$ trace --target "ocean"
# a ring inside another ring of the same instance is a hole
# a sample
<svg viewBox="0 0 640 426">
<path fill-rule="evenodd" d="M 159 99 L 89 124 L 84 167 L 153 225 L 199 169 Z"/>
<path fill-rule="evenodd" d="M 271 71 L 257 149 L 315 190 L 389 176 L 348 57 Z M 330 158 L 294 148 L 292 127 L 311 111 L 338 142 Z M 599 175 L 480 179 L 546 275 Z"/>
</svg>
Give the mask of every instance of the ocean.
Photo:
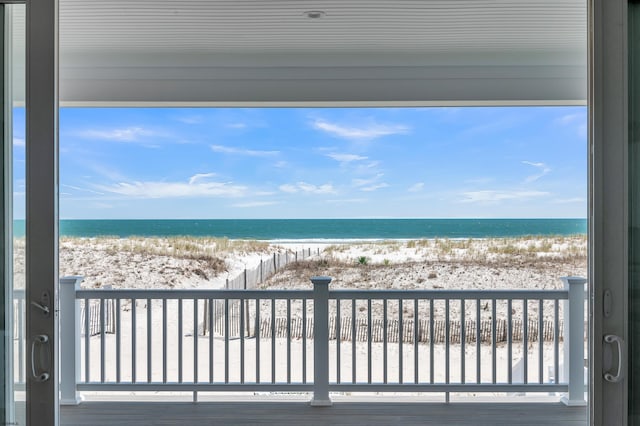
<svg viewBox="0 0 640 426">
<path fill-rule="evenodd" d="M 446 238 L 455 239 L 563 235 L 587 235 L 587 219 L 211 219 L 205 220 L 60 220 L 60 235 L 70 237 L 84 237 L 111 236 L 123 238 L 134 236 L 149 237 L 189 236 L 204 237 L 225 237 L 233 239 L 280 240 L 286 241 L 307 240 L 329 241 L 340 240 L 416 239 L 429 238 Z M 19 237 L 24 236 L 25 220 L 16 220 L 14 234 Z"/>
</svg>

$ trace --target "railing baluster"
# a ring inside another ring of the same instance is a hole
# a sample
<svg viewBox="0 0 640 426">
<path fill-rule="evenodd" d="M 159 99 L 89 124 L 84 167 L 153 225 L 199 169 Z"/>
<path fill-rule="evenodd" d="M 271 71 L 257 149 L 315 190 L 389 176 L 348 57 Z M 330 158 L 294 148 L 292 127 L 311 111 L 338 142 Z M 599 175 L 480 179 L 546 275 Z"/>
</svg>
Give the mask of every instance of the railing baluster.
<svg viewBox="0 0 640 426">
<path fill-rule="evenodd" d="M 137 305 L 137 299 L 131 299 L 132 307 L 131 311 L 132 319 L 131 323 L 132 331 L 131 339 L 132 343 L 132 360 L 131 358 L 132 366 L 132 383 L 136 383 L 137 379 L 136 371 L 137 363 L 137 315 L 136 311 Z"/>
<path fill-rule="evenodd" d="M 507 302 L 507 327 L 508 331 L 507 340 L 507 347 L 508 355 L 507 353 L 508 363 L 508 383 L 511 384 L 513 383 L 513 356 L 512 352 L 513 342 L 513 316 L 512 299 L 510 298 Z"/>
<path fill-rule="evenodd" d="M 492 360 L 492 383 L 497 383 L 497 326 L 496 313 L 497 315 L 496 308 L 496 299 L 492 299 Z"/>
<path fill-rule="evenodd" d="M 183 299 L 178 299 L 178 361 L 178 382 L 181 383 L 183 382 Z"/>
<path fill-rule="evenodd" d="M 307 384 L 307 299 L 302 299 L 302 329 L 303 327 L 302 334 L 302 382 Z"/>
<path fill-rule="evenodd" d="M 167 337 L 167 299 L 163 297 L 162 302 L 162 348 L 163 370 L 163 383 L 167 383 L 167 350 L 168 346 Z"/>
<path fill-rule="evenodd" d="M 225 383 L 229 383 L 229 334 L 230 330 L 229 323 L 229 299 L 225 299 L 224 304 L 225 313 L 224 334 L 224 360 L 225 358 L 224 367 L 224 371 Z M 246 268 L 245 273 L 246 275 Z"/>
<path fill-rule="evenodd" d="M 147 326 L 146 324 L 147 332 L 147 382 L 152 383 L 152 321 L 152 304 L 151 299 L 147 299 Z"/>
<path fill-rule="evenodd" d="M 245 380 L 245 366 L 244 368 L 245 360 L 245 299 L 240 299 L 240 383 L 244 384 Z M 211 358 L 212 363 L 213 358 Z M 213 366 L 213 362 L 211 365 Z M 213 340 L 210 341 L 213 342 Z"/>
<path fill-rule="evenodd" d="M 544 360 L 543 358 L 544 352 L 543 354 L 544 333 L 543 326 L 544 328 L 543 317 L 543 301 L 541 298 L 539 301 L 538 328 L 538 332 L 539 354 L 539 383 L 542 384 L 544 380 L 543 379 Z"/>
<path fill-rule="evenodd" d="M 286 301 L 287 319 L 287 341 L 286 345 L 287 351 L 287 372 L 286 370 L 287 378 L 287 383 L 291 384 L 291 299 L 288 298 Z"/>
<path fill-rule="evenodd" d="M 399 309 L 399 327 L 398 334 L 399 356 L 399 365 L 398 369 L 399 379 L 399 383 L 402 384 L 403 382 L 403 323 L 403 299 L 398 299 Z"/>
<path fill-rule="evenodd" d="M 559 320 L 559 301 L 555 299 L 554 304 L 554 383 L 558 385 L 560 376 L 559 367 L 559 344 L 560 346 L 559 337 L 559 331 L 560 327 Z"/>
<path fill-rule="evenodd" d="M 192 332 L 193 340 L 194 361 L 193 368 L 193 383 L 198 383 L 198 300 L 193 298 L 193 334 Z"/>
<path fill-rule="evenodd" d="M 445 383 L 450 384 L 450 344 L 451 346 L 450 338 L 450 299 L 446 298 L 445 300 Z M 447 400 L 449 395 L 447 391 Z"/>
<path fill-rule="evenodd" d="M 466 374 L 465 370 L 466 362 L 466 319 L 465 310 L 466 306 L 465 299 L 460 299 L 460 334 L 461 356 L 461 366 L 460 364 L 461 372 L 461 383 L 465 384 L 466 380 Z"/>
<path fill-rule="evenodd" d="M 214 383 L 214 299 L 208 299 L 208 303 L 209 343 L 209 383 Z M 241 349 L 241 356 L 244 356 L 244 353 Z M 244 361 L 244 358 L 241 359 Z"/>
<path fill-rule="evenodd" d="M 476 383 L 479 384 L 481 383 L 481 336 L 481 314 L 480 309 L 481 300 L 476 298 Z"/>
<path fill-rule="evenodd" d="M 90 382 L 90 333 L 91 335 L 90 326 L 90 303 L 88 298 L 84 298 L 84 310 L 85 314 L 84 319 L 85 346 L 85 382 Z"/>
<path fill-rule="evenodd" d="M 261 311 L 260 299 L 255 299 L 256 312 L 255 323 L 255 345 L 256 349 L 255 352 L 256 357 L 255 358 L 256 364 L 255 371 L 256 383 L 261 383 L 260 372 L 260 351 L 261 329 L 260 311 Z"/>
<path fill-rule="evenodd" d="M 100 332 L 100 379 L 101 383 L 105 383 L 105 354 L 106 356 L 105 345 L 106 341 L 105 340 L 105 303 L 104 299 L 100 299 L 99 308 Z"/>
<path fill-rule="evenodd" d="M 429 359 L 430 365 L 430 383 L 434 385 L 434 324 L 434 300 L 432 297 L 429 301 L 430 310 L 429 308 L 429 345 L 430 355 Z"/>
<path fill-rule="evenodd" d="M 17 303 L 18 307 L 18 358 L 19 370 L 18 375 L 20 383 L 24 383 L 25 379 L 25 358 L 24 354 L 25 350 L 24 325 L 25 306 L 26 300 L 24 296 L 20 300 L 19 298 Z"/>
<path fill-rule="evenodd" d="M 275 300 L 273 297 L 271 300 L 271 382 L 272 384 L 276 382 L 276 313 Z"/>
<path fill-rule="evenodd" d="M 336 313 L 337 311 L 336 318 L 336 381 L 339 385 L 341 382 L 341 342 L 342 338 L 341 333 L 341 314 L 340 299 L 336 299 Z"/>
<path fill-rule="evenodd" d="M 357 330 L 356 327 L 356 299 L 351 299 L 351 329 L 352 327 L 351 334 L 352 346 L 351 350 L 352 366 L 352 383 L 357 383 L 356 370 L 357 366 L 356 345 L 357 336 L 356 335 Z"/>
<path fill-rule="evenodd" d="M 116 329 L 116 382 L 119 383 L 121 382 L 121 340 L 122 336 L 121 329 L 121 301 L 120 297 L 115 299 L 116 311 L 115 323 Z"/>
<path fill-rule="evenodd" d="M 414 301 L 413 329 L 414 357 L 414 384 L 417 384 L 419 380 L 419 374 L 418 351 L 419 347 L 418 343 L 419 337 L 419 305 L 417 297 Z"/>
<path fill-rule="evenodd" d="M 372 302 L 371 298 L 367 298 L 367 337 L 368 347 L 367 345 L 368 350 L 367 354 L 368 354 L 367 372 L 368 382 L 370 385 L 372 382 L 372 323 L 371 325 L 372 319 L 372 313 L 371 308 Z"/>
<path fill-rule="evenodd" d="M 525 298 L 523 301 L 523 361 L 523 383 L 526 384 L 528 383 L 528 333 L 528 299 Z"/>
<path fill-rule="evenodd" d="M 387 352 L 388 336 L 388 300 L 383 298 L 383 383 L 387 384 L 388 382 L 387 373 L 388 375 L 388 356 Z"/>
</svg>

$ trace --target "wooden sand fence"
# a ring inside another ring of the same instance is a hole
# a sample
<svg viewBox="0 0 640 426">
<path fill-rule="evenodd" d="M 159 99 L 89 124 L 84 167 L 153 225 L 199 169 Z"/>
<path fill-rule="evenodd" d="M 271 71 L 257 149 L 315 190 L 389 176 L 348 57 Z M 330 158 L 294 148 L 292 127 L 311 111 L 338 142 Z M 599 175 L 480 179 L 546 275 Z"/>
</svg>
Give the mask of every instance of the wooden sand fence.
<svg viewBox="0 0 640 426">
<path fill-rule="evenodd" d="M 301 339 L 305 334 L 307 339 L 313 339 L 313 318 L 306 318 L 306 331 L 301 317 L 292 317 L 289 328 L 286 317 L 276 317 L 274 325 L 270 316 L 261 315 L 260 326 L 260 337 L 269 339 L 275 331 L 275 338 L 282 338 Z M 413 343 L 416 336 L 419 343 L 427 343 L 431 341 L 429 319 L 419 320 L 417 324 L 417 333 L 414 333 L 415 321 L 411 319 L 404 320 L 401 329 L 399 319 L 387 320 L 386 329 L 387 342 L 398 342 L 401 334 L 404 343 Z M 538 320 L 534 318 L 528 320 L 528 342 L 538 341 L 540 334 L 544 341 L 554 341 L 555 325 L 554 321 L 543 321 L 542 334 L 540 332 Z M 373 318 L 371 325 L 371 342 L 383 342 L 385 334 L 384 320 L 380 318 Z M 433 320 L 433 343 L 446 343 L 447 325 L 445 320 Z M 357 317 L 355 327 L 355 339 L 359 342 L 367 342 L 369 333 L 366 317 Z M 240 323 L 239 310 L 229 310 L 229 337 L 237 339 L 240 335 Z M 352 317 L 347 316 L 340 319 L 340 331 L 339 336 L 342 341 L 351 341 L 353 337 Z M 493 320 L 485 320 L 480 322 L 480 343 L 492 343 Z M 508 338 L 508 323 L 504 318 L 495 320 L 496 342 L 506 342 Z M 460 321 L 449 321 L 449 344 L 460 344 L 462 333 Z M 466 320 L 465 325 L 465 343 L 475 343 L 477 334 L 475 320 Z M 512 341 L 523 341 L 523 321 L 518 319 L 512 319 Z M 337 327 L 338 323 L 336 315 L 331 315 L 329 319 L 329 340 L 336 340 L 338 336 Z M 255 321 L 245 321 L 244 335 L 252 337 L 256 335 L 255 330 Z M 223 318 L 215 323 L 213 332 L 224 337 L 226 325 Z M 563 325 L 561 320 L 559 326 L 559 338 L 563 340 Z"/>
</svg>

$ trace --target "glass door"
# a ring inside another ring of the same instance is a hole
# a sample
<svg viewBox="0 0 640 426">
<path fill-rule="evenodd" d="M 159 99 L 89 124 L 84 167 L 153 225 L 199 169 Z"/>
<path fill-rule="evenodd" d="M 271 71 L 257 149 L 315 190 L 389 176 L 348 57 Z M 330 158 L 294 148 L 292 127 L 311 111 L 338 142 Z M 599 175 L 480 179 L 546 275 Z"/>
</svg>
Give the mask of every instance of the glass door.
<svg viewBox="0 0 640 426">
<path fill-rule="evenodd" d="M 1 356 L 4 364 L 2 386 L 2 418 L 5 424 L 25 424 L 25 379 L 26 375 L 25 332 L 25 250 L 24 227 L 25 199 L 25 154 L 24 75 L 25 53 L 24 49 L 25 33 L 25 4 L 0 5 L 0 29 L 2 52 L 0 56 L 2 63 L 0 70 L 3 83 L 0 88 L 2 103 L 2 161 L 3 165 L 2 184 L 2 217 L 1 224 L 3 237 L 1 271 L 2 269 L 2 300 L 3 314 L 0 318 L 0 328 L 3 332 Z"/>
</svg>

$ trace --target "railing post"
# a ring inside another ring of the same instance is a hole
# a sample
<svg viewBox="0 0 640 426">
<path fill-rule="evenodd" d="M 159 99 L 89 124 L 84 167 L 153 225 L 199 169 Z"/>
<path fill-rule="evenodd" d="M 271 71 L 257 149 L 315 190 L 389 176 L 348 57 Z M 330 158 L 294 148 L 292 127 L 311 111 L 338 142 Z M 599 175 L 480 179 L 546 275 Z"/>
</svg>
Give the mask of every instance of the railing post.
<svg viewBox="0 0 640 426">
<path fill-rule="evenodd" d="M 560 399 L 565 405 L 572 406 L 582 406 L 586 405 L 584 394 L 584 322 L 585 286 L 586 279 L 579 277 L 562 277 L 561 279 L 564 284 L 564 289 L 569 291 L 568 300 L 564 308 L 564 365 L 562 377 L 563 381 L 568 382 L 569 392 Z"/>
<path fill-rule="evenodd" d="M 76 291 L 80 289 L 80 284 L 84 278 L 80 276 L 60 277 L 59 298 L 60 324 L 60 391 L 61 395 L 60 402 L 61 405 L 77 405 L 83 400 L 82 396 L 78 393 L 76 385 L 80 381 L 81 367 L 80 361 L 81 347 L 81 329 L 80 324 L 81 320 L 80 305 L 80 301 L 76 299 Z"/>
<path fill-rule="evenodd" d="M 314 349 L 314 393 L 313 398 L 310 402 L 310 406 L 331 406 L 332 403 L 329 397 L 329 344 L 328 321 L 328 310 L 329 284 L 332 278 L 324 276 L 311 277 L 314 288 L 314 337 L 313 341 Z"/>
</svg>

